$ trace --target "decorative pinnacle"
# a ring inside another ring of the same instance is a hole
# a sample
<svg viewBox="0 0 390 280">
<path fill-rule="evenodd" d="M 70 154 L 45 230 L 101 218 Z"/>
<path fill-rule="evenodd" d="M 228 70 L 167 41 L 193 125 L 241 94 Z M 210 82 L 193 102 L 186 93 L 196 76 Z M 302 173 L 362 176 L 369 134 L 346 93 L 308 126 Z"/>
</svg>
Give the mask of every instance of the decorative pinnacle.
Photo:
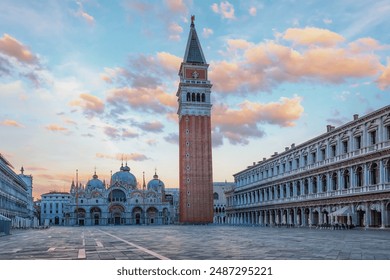
<svg viewBox="0 0 390 280">
<path fill-rule="evenodd" d="M 195 15 L 191 15 L 191 27 L 194 27 Z"/>
</svg>

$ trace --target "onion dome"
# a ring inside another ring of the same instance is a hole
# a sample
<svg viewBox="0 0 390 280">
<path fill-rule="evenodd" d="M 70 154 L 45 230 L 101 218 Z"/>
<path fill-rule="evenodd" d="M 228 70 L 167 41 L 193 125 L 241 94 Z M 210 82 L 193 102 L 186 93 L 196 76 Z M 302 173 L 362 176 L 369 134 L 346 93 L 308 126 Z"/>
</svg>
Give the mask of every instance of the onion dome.
<svg viewBox="0 0 390 280">
<path fill-rule="evenodd" d="M 125 187 L 128 187 L 133 189 L 137 187 L 137 182 L 135 176 L 130 172 L 130 168 L 127 165 L 127 162 L 126 165 L 126 166 L 121 166 L 119 171 L 113 174 L 111 178 L 111 185 L 113 185 L 118 182 L 121 185 Z"/>
<path fill-rule="evenodd" d="M 151 191 L 162 192 L 164 190 L 165 186 L 163 182 L 159 179 L 157 174 L 155 171 L 155 175 L 154 175 L 152 180 L 148 182 L 147 187 L 148 190 Z"/>
<path fill-rule="evenodd" d="M 95 170 L 95 172 L 91 180 L 89 180 L 86 186 L 86 191 L 100 190 L 104 190 L 105 188 L 105 187 L 102 181 L 98 179 L 98 176 Z"/>
</svg>

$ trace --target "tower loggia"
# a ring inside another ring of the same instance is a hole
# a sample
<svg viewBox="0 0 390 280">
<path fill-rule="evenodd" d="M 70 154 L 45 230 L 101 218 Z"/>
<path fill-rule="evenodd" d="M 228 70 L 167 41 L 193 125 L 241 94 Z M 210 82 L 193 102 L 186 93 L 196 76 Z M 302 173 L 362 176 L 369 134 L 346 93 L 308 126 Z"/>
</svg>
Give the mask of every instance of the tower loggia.
<svg viewBox="0 0 390 280">
<path fill-rule="evenodd" d="M 205 59 L 194 24 L 194 17 L 192 15 L 189 35 L 186 47 L 184 58 L 181 64 L 179 72 L 180 81 L 177 93 L 178 101 L 179 131 L 179 157 L 180 210 L 180 223 L 213 223 L 213 194 L 211 124 L 211 108 L 212 106 L 210 97 L 212 85 L 208 79 L 208 65 Z"/>
</svg>

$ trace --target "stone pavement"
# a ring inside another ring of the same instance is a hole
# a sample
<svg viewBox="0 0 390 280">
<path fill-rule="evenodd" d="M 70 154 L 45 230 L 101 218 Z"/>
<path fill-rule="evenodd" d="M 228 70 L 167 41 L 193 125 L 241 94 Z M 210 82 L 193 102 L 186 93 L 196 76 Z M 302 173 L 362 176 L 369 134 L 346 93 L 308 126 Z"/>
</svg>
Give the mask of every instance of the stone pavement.
<svg viewBox="0 0 390 280">
<path fill-rule="evenodd" d="M 53 227 L 41 230 L 22 230 L 12 231 L 11 235 L 0 237 L 0 259 L 5 260 L 53 259 L 58 260 L 68 259 L 109 260 L 127 259 L 136 260 L 153 260 L 158 259 L 189 260 L 194 259 L 205 260 L 209 259 L 218 260 L 254 260 L 258 259 L 267 260 L 311 260 L 315 259 L 328 260 L 342 259 L 385 260 L 390 260 L 390 231 L 375 229 L 363 230 L 359 229 L 349 230 L 325 230 L 302 228 L 274 228 L 231 226 L 189 226 L 111 226 L 77 227 Z"/>
</svg>

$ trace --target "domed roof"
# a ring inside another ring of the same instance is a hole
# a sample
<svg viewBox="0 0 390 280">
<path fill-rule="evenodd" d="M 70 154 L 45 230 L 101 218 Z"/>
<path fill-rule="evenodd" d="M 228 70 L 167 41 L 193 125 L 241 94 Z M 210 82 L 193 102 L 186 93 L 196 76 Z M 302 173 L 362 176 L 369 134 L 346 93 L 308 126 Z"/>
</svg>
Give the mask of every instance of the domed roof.
<svg viewBox="0 0 390 280">
<path fill-rule="evenodd" d="M 152 180 L 149 181 L 147 185 L 147 189 L 153 191 L 161 192 L 165 187 L 164 183 L 159 179 L 158 180 L 158 175 L 155 173 Z"/>
<path fill-rule="evenodd" d="M 99 190 L 104 190 L 105 188 L 104 183 L 102 181 L 98 179 L 98 176 L 95 170 L 94 176 L 93 174 L 93 179 L 89 180 L 86 186 L 86 190 L 88 191 Z"/>
<path fill-rule="evenodd" d="M 120 171 L 117 172 L 112 175 L 111 180 L 111 185 L 115 184 L 117 182 L 126 187 L 136 188 L 137 186 L 137 182 L 135 177 L 131 172 L 130 174 L 130 169 L 127 165 L 126 163 L 126 166 L 121 165 Z"/>
</svg>

